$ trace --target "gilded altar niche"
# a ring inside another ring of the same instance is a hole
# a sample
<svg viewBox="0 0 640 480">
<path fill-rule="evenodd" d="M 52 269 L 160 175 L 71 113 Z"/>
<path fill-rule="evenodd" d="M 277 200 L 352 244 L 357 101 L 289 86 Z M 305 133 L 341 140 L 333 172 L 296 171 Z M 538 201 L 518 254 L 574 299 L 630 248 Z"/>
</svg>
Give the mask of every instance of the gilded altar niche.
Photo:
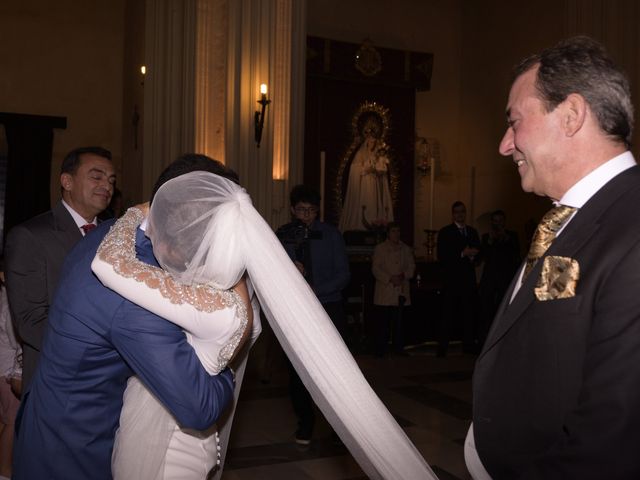
<svg viewBox="0 0 640 480">
<path fill-rule="evenodd" d="M 384 229 L 388 223 L 394 221 L 394 210 L 397 205 L 399 178 L 399 173 L 393 152 L 388 143 L 388 137 L 391 122 L 389 109 L 376 102 L 366 101 L 359 106 L 351 120 L 351 143 L 342 157 L 339 165 L 334 188 L 334 193 L 339 213 L 339 227 L 342 232 L 351 231 L 367 231 Z"/>
<path fill-rule="evenodd" d="M 304 184 L 319 185 L 323 198 L 321 217 L 327 222 L 341 227 L 348 245 L 370 244 L 389 221 L 399 222 L 406 240 L 414 237 L 414 156 L 416 91 L 429 90 L 433 60 L 433 54 L 392 49 L 376 45 L 369 38 L 362 43 L 351 43 L 310 36 L 307 40 L 307 78 L 305 92 L 305 117 Z M 362 201 L 362 191 L 349 191 L 357 183 L 370 194 Z"/>
</svg>

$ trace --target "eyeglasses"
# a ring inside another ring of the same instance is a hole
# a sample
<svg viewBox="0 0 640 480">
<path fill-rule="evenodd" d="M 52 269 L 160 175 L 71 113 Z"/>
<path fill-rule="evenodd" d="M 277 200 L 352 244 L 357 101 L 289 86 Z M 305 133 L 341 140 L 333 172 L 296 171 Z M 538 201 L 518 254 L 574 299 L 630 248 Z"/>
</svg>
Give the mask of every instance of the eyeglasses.
<svg viewBox="0 0 640 480">
<path fill-rule="evenodd" d="M 314 214 L 318 212 L 318 208 L 316 207 L 310 207 L 306 208 L 304 207 L 295 207 L 294 210 L 295 213 L 300 215 L 305 214 Z"/>
</svg>

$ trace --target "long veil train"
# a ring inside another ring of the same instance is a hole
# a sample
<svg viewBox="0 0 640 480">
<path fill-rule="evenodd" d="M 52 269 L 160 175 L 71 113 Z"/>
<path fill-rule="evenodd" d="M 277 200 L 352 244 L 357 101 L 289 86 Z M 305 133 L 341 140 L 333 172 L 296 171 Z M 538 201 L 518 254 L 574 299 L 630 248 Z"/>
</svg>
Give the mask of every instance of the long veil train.
<svg viewBox="0 0 640 480">
<path fill-rule="evenodd" d="M 185 284 L 211 278 L 220 279 L 218 287 L 227 287 L 234 284 L 246 268 L 266 316 L 276 336 L 315 402 L 366 474 L 373 479 L 401 480 L 437 479 L 434 473 L 369 385 L 319 301 L 288 257 L 272 230 L 252 205 L 248 194 L 235 183 L 207 172 L 192 172 L 166 182 L 156 194 L 149 216 L 149 235 L 155 245 L 173 245 L 179 241 L 181 251 L 189 252 L 186 271 L 184 257 L 175 263 L 171 253 L 156 252 L 160 264 Z M 179 215 L 167 215 L 180 203 L 189 205 L 189 210 Z M 185 238 L 194 244 L 184 246 Z"/>
</svg>

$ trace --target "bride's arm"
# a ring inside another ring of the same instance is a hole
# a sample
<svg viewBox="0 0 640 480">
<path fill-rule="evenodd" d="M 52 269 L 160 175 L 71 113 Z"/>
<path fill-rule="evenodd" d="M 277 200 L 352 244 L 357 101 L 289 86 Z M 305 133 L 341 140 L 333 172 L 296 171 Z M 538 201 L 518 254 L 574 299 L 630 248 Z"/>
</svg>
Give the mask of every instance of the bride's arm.
<svg viewBox="0 0 640 480">
<path fill-rule="evenodd" d="M 144 263 L 137 259 L 135 251 L 135 240 L 136 230 L 145 215 L 137 208 L 131 208 L 121 219 L 117 221 L 103 240 L 92 263 L 92 270 L 103 284 L 134 303 L 178 325 L 195 337 L 206 339 L 211 338 L 230 337 L 223 356 L 227 361 L 231 358 L 244 338 L 249 320 L 248 297 L 246 285 L 242 282 L 229 291 L 218 290 L 202 284 L 187 286 L 179 284 L 166 272 L 160 268 Z M 227 319 L 223 318 L 224 314 L 229 315 Z M 230 332 L 230 324 L 234 328 Z"/>
</svg>

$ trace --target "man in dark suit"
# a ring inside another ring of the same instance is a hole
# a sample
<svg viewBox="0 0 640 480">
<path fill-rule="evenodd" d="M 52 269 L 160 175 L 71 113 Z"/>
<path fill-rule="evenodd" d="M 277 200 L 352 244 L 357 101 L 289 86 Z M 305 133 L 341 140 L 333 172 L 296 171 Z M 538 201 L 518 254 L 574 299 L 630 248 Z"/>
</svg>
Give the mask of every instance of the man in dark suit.
<svg viewBox="0 0 640 480">
<path fill-rule="evenodd" d="M 575 37 L 524 60 L 516 70 L 507 105 L 508 128 L 500 145 L 500 154 L 514 157 L 523 190 L 546 196 L 558 204 L 551 214 L 546 216 L 536 232 L 526 264 L 515 277 L 496 316 L 482 352 L 477 361 L 473 381 L 473 425 L 465 449 L 466 462 L 476 478 L 482 478 L 482 465 L 493 479 L 640 479 L 640 246 L 640 220 L 635 208 L 640 202 L 640 170 L 629 150 L 634 116 L 627 80 L 597 41 L 584 37 Z"/>
<path fill-rule="evenodd" d="M 233 397 L 233 374 L 227 369 L 217 376 L 209 376 L 179 327 L 126 300 L 100 283 L 90 268 L 99 244 L 115 220 L 102 223 L 86 238 L 75 246 L 64 263 L 57 292 L 50 312 L 48 329 L 43 343 L 42 356 L 31 385 L 24 394 L 16 428 L 13 478 L 27 480 L 39 478 L 66 479 L 111 479 L 111 454 L 127 380 L 132 375 L 137 375 L 178 421 L 182 427 L 203 430 L 211 426 L 220 416 Z M 228 170 L 221 164 L 201 155 L 185 155 L 169 166 L 161 175 L 153 193 L 167 180 L 190 171 L 203 170 L 236 179 L 235 173 Z M 136 251 L 139 259 L 146 263 L 156 265 L 149 239 L 138 229 L 136 240 Z"/>
<path fill-rule="evenodd" d="M 474 319 L 477 302 L 477 290 L 475 268 L 478 261 L 480 242 L 477 230 L 466 224 L 466 207 L 462 201 L 456 201 L 452 206 L 452 223 L 444 227 L 438 232 L 437 241 L 437 257 L 443 268 L 444 279 L 441 322 L 440 323 L 437 355 L 442 357 L 446 355 L 451 335 L 456 326 L 462 326 L 462 333 L 463 347 L 466 352 L 474 352 L 475 344 L 475 323 Z"/>
<path fill-rule="evenodd" d="M 482 275 L 479 285 L 479 294 L 480 312 L 478 334 L 480 348 L 484 343 L 491 323 L 506 291 L 521 261 L 519 244 L 516 232 L 506 229 L 506 213 L 501 210 L 495 210 L 490 217 L 490 231 L 482 235 L 481 245 L 482 259 L 483 264 Z"/>
<path fill-rule="evenodd" d="M 6 264 L 7 292 L 13 319 L 23 344 L 23 388 L 30 383 L 38 361 L 50 306 L 56 289 L 62 264 L 68 252 L 85 234 L 97 224 L 97 215 L 109 205 L 115 184 L 115 175 L 109 151 L 99 147 L 83 147 L 71 151 L 63 160 L 60 176 L 62 199 L 50 210 L 14 227 L 9 233 L 6 243 Z"/>
</svg>

